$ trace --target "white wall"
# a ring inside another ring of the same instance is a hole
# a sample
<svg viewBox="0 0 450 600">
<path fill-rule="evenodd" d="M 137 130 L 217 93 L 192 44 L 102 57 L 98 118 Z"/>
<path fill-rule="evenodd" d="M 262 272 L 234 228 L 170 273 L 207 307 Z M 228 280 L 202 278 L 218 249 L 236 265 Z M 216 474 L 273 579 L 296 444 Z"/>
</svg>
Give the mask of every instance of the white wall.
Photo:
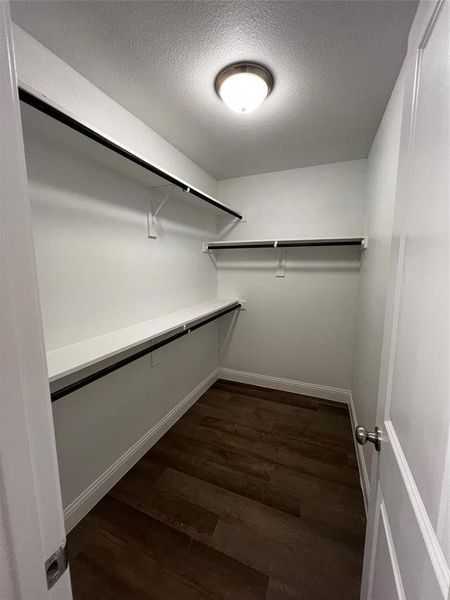
<svg viewBox="0 0 450 600">
<path fill-rule="evenodd" d="M 217 275 L 211 260 L 201 250 L 203 241 L 212 236 L 216 225 L 216 214 L 179 200 L 170 199 L 160 213 L 158 240 L 147 239 L 147 214 L 150 196 L 144 176 L 141 181 L 134 181 L 135 171 L 116 172 L 114 159 L 110 165 L 108 150 L 90 148 L 91 143 L 29 108 L 22 110 L 38 275 L 47 349 L 52 349 L 217 297 Z M 73 508 L 80 496 L 89 504 L 89 495 L 105 491 L 120 471 L 121 460 L 138 441 L 139 446 L 131 457 L 136 459 L 155 438 L 152 429 L 217 369 L 217 324 L 212 324 L 158 351 L 158 365 L 152 367 L 152 358 L 148 356 L 53 404 L 53 410 L 64 506 Z M 21 81 L 145 157 L 209 193 L 216 195 L 216 182 L 179 152 L 24 32 L 15 28 L 18 75 Z"/>
<path fill-rule="evenodd" d="M 355 307 L 359 273 L 360 250 L 351 247 L 289 249 L 287 253 L 286 274 L 284 278 L 275 277 L 276 252 L 272 250 L 230 250 L 216 252 L 218 260 L 219 295 L 236 295 L 248 301 L 248 310 L 240 315 L 230 335 L 227 324 L 222 327 L 220 343 L 220 366 L 228 369 L 314 385 L 310 388 L 310 393 L 343 400 L 347 397 L 350 386 Z M 245 215 L 247 223 L 239 224 L 228 234 L 227 239 L 354 236 L 361 235 L 363 228 L 365 159 L 227 180 L 219 182 L 219 198 L 225 202 L 230 202 Z M 266 380 L 274 386 L 281 382 Z"/>
<path fill-rule="evenodd" d="M 365 219 L 365 227 L 370 242 L 362 260 L 356 315 L 355 343 L 353 357 L 352 384 L 351 388 L 357 421 L 369 429 L 373 429 L 375 425 L 378 388 L 388 275 L 397 175 L 403 96 L 403 78 L 400 74 L 374 140 L 367 162 L 366 192 L 367 204 Z M 366 461 L 362 468 L 369 474 L 374 449 L 365 446 L 362 450 Z"/>
</svg>

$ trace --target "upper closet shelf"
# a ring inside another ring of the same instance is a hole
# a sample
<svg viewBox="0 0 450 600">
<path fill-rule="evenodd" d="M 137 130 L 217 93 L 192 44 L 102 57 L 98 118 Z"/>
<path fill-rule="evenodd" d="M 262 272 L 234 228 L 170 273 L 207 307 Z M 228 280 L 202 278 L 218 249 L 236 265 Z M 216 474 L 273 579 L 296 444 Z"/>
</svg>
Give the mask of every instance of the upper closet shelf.
<svg viewBox="0 0 450 600">
<path fill-rule="evenodd" d="M 230 300 L 217 299 L 131 326 L 47 352 L 47 360 L 49 381 L 52 382 L 96 364 L 122 353 L 139 347 L 139 356 L 144 355 L 169 342 L 237 309 L 241 306 L 238 300 L 234 299 Z M 136 354 L 132 354 L 123 360 L 130 362 Z M 51 398 L 55 400 L 53 392 Z M 111 364 L 107 369 L 111 369 Z M 145 343 L 146 347 L 142 348 Z"/>
<path fill-rule="evenodd" d="M 364 249 L 367 247 L 367 240 L 363 237 L 358 237 L 344 238 L 308 238 L 269 240 L 247 240 L 225 241 L 219 241 L 207 242 L 204 247 L 205 252 L 212 250 L 225 249 L 263 248 L 276 248 L 299 247 L 326 246 L 358 246 Z"/>
<path fill-rule="evenodd" d="M 242 216 L 239 212 L 194 187 L 158 166 L 149 162 L 142 157 L 126 148 L 91 126 L 81 122 L 67 112 L 57 107 L 35 93 L 19 87 L 19 99 L 26 104 L 88 138 L 130 162 L 141 167 L 155 176 L 150 183 L 150 187 L 160 188 L 164 185 L 172 184 L 176 188 L 198 199 L 220 211 L 241 220 Z"/>
</svg>

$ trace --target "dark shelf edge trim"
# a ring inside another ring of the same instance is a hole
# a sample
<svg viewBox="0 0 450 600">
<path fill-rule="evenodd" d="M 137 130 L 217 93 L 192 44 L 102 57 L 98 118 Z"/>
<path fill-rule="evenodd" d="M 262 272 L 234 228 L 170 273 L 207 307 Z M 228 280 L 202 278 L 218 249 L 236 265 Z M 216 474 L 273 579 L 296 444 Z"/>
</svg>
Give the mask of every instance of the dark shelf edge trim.
<svg viewBox="0 0 450 600">
<path fill-rule="evenodd" d="M 253 243 L 245 244 L 241 243 L 241 244 L 237 243 L 232 245 L 224 244 L 210 245 L 209 243 L 206 248 L 211 250 L 218 249 L 222 249 L 253 248 L 274 248 L 274 242 L 265 242 L 263 243 Z"/>
<path fill-rule="evenodd" d="M 313 242 L 315 241 L 307 242 L 288 242 L 284 243 L 280 241 L 278 242 L 277 247 L 303 247 L 326 246 L 362 246 L 362 240 L 338 240 L 334 241 L 323 241 Z"/>
<path fill-rule="evenodd" d="M 119 360 L 114 363 L 80 379 L 62 388 L 51 393 L 51 401 L 53 402 L 78 390 L 135 361 L 160 348 L 192 332 L 201 327 L 210 323 L 223 316 L 241 308 L 241 304 L 238 303 L 198 322 L 196 322 L 191 326 L 187 326 L 184 330 L 177 332 L 158 342 L 151 344 L 147 347 L 134 353 L 131 355 Z"/>
<path fill-rule="evenodd" d="M 265 242 L 226 244 L 219 244 L 213 243 L 205 245 L 208 250 L 230 249 L 261 248 L 276 248 L 299 247 L 335 246 L 362 246 L 363 240 L 337 240 L 335 241 L 331 241 L 287 242 L 278 241 L 275 246 L 275 241 Z"/>
<path fill-rule="evenodd" d="M 18 90 L 20 100 L 72 129 L 96 142 L 128 160 L 157 175 L 174 185 L 191 194 L 220 210 L 227 213 L 240 220 L 243 218 L 240 213 L 198 190 L 189 186 L 185 183 L 161 169 L 137 156 L 60 110 L 38 97 L 23 88 L 19 87 Z"/>
</svg>

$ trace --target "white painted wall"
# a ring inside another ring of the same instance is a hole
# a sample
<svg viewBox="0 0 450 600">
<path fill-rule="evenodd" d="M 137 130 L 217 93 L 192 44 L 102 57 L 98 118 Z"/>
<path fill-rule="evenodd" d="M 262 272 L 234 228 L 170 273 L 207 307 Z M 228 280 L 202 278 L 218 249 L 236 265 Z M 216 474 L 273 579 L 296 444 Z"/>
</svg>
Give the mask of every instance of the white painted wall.
<svg viewBox="0 0 450 600">
<path fill-rule="evenodd" d="M 355 248 L 291 248 L 287 252 L 286 274 L 284 278 L 275 277 L 276 252 L 272 250 L 229 250 L 216 252 L 218 263 L 219 295 L 226 294 L 236 295 L 248 301 L 248 311 L 240 314 L 231 334 L 224 324 L 220 332 L 220 365 L 226 369 L 259 375 L 261 384 L 267 377 L 315 385 L 308 392 L 343 400 L 347 397 L 350 386 L 355 308 L 359 273 L 360 250 Z M 325 237 L 361 235 L 363 228 L 365 159 L 227 180 L 219 182 L 219 197 L 223 202 L 233 201 L 233 205 L 245 215 L 248 223 L 238 224 L 225 239 L 253 239 L 287 237 Z M 266 385 L 281 385 L 280 381 L 266 380 Z"/>
<path fill-rule="evenodd" d="M 351 389 L 357 422 L 372 430 L 375 425 L 381 354 L 392 230 L 393 222 L 399 152 L 403 97 L 403 76 L 400 74 L 374 140 L 367 162 L 366 191 L 367 204 L 365 219 L 365 228 L 370 242 L 362 260 L 356 314 L 355 344 L 353 355 L 353 368 Z M 364 458 L 362 466 L 364 483 L 368 485 L 366 473 L 370 473 L 373 449 L 367 445 L 359 450 Z"/>
<path fill-rule="evenodd" d="M 217 294 L 217 278 L 215 268 L 208 256 L 201 252 L 202 242 L 212 236 L 216 225 L 216 214 L 179 200 L 169 200 L 160 213 L 158 240 L 147 239 L 147 216 L 150 195 L 145 185 L 109 167 L 106 150 L 95 150 L 94 160 L 88 142 L 56 123 L 41 131 L 44 118 L 28 107 L 23 113 L 33 227 L 46 345 L 49 350 L 215 298 Z M 53 410 L 64 506 L 73 509 L 81 495 L 89 506 L 89 493 L 105 492 L 123 466 L 122 457 L 135 461 L 155 438 L 153 429 L 172 411 L 217 369 L 217 324 L 212 324 L 158 351 L 156 367 L 148 356 L 53 404 Z M 128 147 L 208 193 L 216 195 L 216 182 L 179 152 L 24 32 L 15 28 L 18 75 L 22 83 L 44 94 L 82 120 L 87 121 Z M 77 518 L 85 512 L 82 506 Z"/>
</svg>

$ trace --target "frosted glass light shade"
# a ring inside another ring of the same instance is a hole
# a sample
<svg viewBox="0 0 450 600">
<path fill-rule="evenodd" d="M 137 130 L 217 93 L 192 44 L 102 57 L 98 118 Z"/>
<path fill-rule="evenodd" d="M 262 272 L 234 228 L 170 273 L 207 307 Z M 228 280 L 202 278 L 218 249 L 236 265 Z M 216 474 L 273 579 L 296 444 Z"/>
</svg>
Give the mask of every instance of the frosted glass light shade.
<svg viewBox="0 0 450 600">
<path fill-rule="evenodd" d="M 258 65 L 244 64 L 230 66 L 220 73 L 216 80 L 216 90 L 219 96 L 228 107 L 232 110 L 239 113 L 250 113 L 260 106 L 272 89 L 273 80 L 269 71 L 263 67 Z"/>
</svg>

